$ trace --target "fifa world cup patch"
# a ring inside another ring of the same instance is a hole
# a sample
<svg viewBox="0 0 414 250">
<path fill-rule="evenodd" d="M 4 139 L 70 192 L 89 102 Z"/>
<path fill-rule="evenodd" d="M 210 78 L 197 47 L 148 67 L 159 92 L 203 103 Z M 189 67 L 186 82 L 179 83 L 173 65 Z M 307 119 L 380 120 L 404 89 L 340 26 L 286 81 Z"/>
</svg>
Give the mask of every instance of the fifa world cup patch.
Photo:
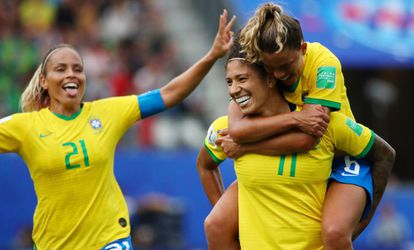
<svg viewBox="0 0 414 250">
<path fill-rule="evenodd" d="M 89 121 L 89 123 L 94 130 L 99 131 L 101 130 L 103 126 L 102 123 L 99 118 L 91 118 Z"/>
<path fill-rule="evenodd" d="M 347 126 L 354 132 L 359 136 L 361 136 L 362 132 L 363 132 L 363 128 L 358 124 L 356 122 L 349 118 L 347 118 L 346 123 Z"/>
<path fill-rule="evenodd" d="M 214 148 L 216 147 L 216 144 L 215 143 L 218 137 L 218 133 L 215 130 L 213 126 L 214 125 L 211 125 L 208 131 L 207 136 L 207 140 L 210 145 Z"/>
<path fill-rule="evenodd" d="M 316 87 L 320 89 L 333 89 L 335 88 L 336 74 L 336 67 L 326 66 L 324 67 L 320 67 L 318 68 L 317 77 Z"/>
</svg>

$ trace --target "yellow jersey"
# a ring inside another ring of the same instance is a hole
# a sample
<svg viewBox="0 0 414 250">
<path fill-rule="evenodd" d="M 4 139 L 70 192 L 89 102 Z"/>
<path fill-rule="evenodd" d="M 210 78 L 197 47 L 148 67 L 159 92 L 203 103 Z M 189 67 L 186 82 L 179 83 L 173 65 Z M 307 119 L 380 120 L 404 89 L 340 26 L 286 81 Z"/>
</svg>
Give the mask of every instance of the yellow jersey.
<svg viewBox="0 0 414 250">
<path fill-rule="evenodd" d="M 295 85 L 285 88 L 283 93 L 287 101 L 302 107 L 304 104 L 319 104 L 330 108 L 334 111 L 340 111 L 350 118 L 354 119 L 346 93 L 346 89 L 343 76 L 341 64 L 337 57 L 330 51 L 319 43 L 315 42 L 316 43 L 307 43 L 307 50 L 304 57 L 304 68 L 301 77 Z"/>
<path fill-rule="evenodd" d="M 128 237 L 130 233 L 129 217 L 126 203 L 120 188 L 114 176 L 114 157 L 116 145 L 122 136 L 141 116 L 139 104 L 136 96 L 106 98 L 98 101 L 84 103 L 82 109 L 71 117 L 58 116 L 46 108 L 35 112 L 15 114 L 0 120 L 0 152 L 17 152 L 22 158 L 28 167 L 33 182 L 38 201 L 34 216 L 33 240 L 39 250 L 48 249 L 84 249 L 99 249 L 110 242 L 122 238 Z"/>
<path fill-rule="evenodd" d="M 335 149 L 338 149 L 358 158 L 364 157 L 372 146 L 375 136 L 371 130 L 340 113 L 333 111 L 327 131 L 314 149 L 306 153 L 289 155 L 269 156 L 254 154 L 247 154 L 235 160 L 235 171 L 238 179 L 239 225 L 240 242 L 243 249 L 252 250 L 271 250 L 280 249 L 299 250 L 323 249 L 321 234 L 321 227 L 322 209 L 327 187 L 327 181 L 331 172 L 331 167 Z M 209 131 L 205 140 L 205 145 L 213 158 L 224 160 L 223 153 L 219 147 L 215 146 L 213 132 Z M 213 122 L 211 127 L 216 132 L 227 127 L 227 117 L 222 117 Z"/>
<path fill-rule="evenodd" d="M 218 118 L 210 125 L 207 134 L 204 140 L 204 145 L 207 151 L 214 161 L 218 164 L 219 164 L 227 158 L 227 155 L 223 152 L 222 148 L 216 145 L 215 143 L 219 135 L 220 130 L 224 129 L 228 127 L 228 117 L 226 116 L 222 116 Z"/>
</svg>

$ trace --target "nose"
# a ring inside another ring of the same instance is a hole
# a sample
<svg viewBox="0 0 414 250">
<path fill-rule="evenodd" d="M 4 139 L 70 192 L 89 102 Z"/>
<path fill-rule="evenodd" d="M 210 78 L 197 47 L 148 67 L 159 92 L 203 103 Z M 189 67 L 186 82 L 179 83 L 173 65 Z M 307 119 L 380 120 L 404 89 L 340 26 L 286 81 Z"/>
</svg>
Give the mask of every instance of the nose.
<svg viewBox="0 0 414 250">
<path fill-rule="evenodd" d="M 76 74 L 74 69 L 73 69 L 69 67 L 66 71 L 66 77 L 75 77 Z"/>
<path fill-rule="evenodd" d="M 241 89 L 239 85 L 235 83 L 234 83 L 228 86 L 228 93 L 231 97 L 232 96 L 238 93 Z"/>
</svg>

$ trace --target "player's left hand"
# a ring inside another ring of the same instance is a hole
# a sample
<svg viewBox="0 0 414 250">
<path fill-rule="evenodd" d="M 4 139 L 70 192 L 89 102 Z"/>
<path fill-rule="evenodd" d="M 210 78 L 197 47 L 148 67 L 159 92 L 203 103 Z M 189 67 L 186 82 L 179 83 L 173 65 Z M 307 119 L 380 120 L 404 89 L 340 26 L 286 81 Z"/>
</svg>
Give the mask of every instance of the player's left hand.
<svg viewBox="0 0 414 250">
<path fill-rule="evenodd" d="M 224 129 L 219 132 L 220 137 L 216 140 L 216 145 L 222 147 L 223 151 L 227 156 L 228 157 L 234 159 L 238 158 L 244 154 L 246 152 L 244 152 L 242 144 L 239 144 L 233 141 L 228 132 L 228 129 Z"/>
</svg>

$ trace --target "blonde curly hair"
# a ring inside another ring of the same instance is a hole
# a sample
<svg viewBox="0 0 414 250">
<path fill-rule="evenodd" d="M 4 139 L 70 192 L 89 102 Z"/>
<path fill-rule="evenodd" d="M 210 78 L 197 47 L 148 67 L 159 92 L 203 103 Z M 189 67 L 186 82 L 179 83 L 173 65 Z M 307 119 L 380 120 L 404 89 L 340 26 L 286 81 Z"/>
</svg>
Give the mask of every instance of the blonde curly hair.
<svg viewBox="0 0 414 250">
<path fill-rule="evenodd" d="M 272 3 L 265 3 L 258 8 L 253 16 L 248 21 L 240 33 L 239 42 L 249 61 L 255 62 L 262 61 L 263 57 L 262 56 L 263 53 L 278 53 L 286 48 L 295 49 L 300 49 L 301 44 L 303 41 L 303 36 L 300 24 L 298 20 L 289 15 L 285 14 L 283 8 L 279 5 Z"/>
</svg>

